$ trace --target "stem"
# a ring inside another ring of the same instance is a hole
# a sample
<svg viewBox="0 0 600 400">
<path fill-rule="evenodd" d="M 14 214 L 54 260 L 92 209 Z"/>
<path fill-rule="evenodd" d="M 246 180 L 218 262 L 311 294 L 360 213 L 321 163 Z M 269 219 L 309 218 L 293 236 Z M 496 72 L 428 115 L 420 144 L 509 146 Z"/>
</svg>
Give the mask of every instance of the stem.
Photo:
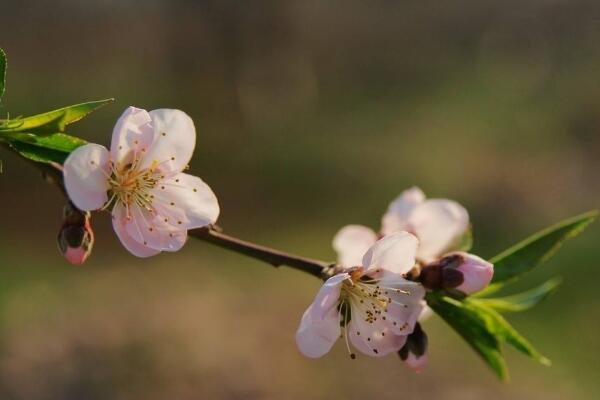
<svg viewBox="0 0 600 400">
<path fill-rule="evenodd" d="M 335 264 L 327 263 L 323 261 L 306 258 L 294 255 L 239 239 L 225 234 L 221 232 L 213 226 L 191 230 L 187 233 L 193 237 L 221 247 L 247 256 L 267 263 L 275 267 L 283 266 L 283 265 L 306 272 L 316 277 L 323 279 L 329 276 Z"/>
<path fill-rule="evenodd" d="M 298 256 L 267 247 L 242 240 L 222 233 L 218 227 L 212 226 L 187 231 L 189 235 L 195 238 L 267 263 L 275 267 L 286 266 L 303 271 L 321 279 L 326 279 L 334 273 L 335 269 L 335 263 L 329 263 L 322 261 Z M 62 167 L 57 164 L 53 165 L 41 163 L 31 162 L 42 171 L 46 180 L 55 185 L 61 192 L 64 196 L 68 198 L 64 185 L 62 177 Z"/>
</svg>

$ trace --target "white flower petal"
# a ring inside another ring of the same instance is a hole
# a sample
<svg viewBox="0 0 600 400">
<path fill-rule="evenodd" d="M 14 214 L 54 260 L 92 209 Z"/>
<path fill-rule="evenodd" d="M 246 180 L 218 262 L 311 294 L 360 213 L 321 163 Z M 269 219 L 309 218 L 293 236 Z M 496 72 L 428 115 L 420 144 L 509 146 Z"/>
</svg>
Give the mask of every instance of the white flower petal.
<svg viewBox="0 0 600 400">
<path fill-rule="evenodd" d="M 425 290 L 422 285 L 415 282 L 405 281 L 393 284 L 382 282 L 380 283 L 387 293 L 387 296 L 393 301 L 387 306 L 386 319 L 387 325 L 392 332 L 399 335 L 407 335 L 413 332 L 416 323 L 421 314 L 424 305 L 423 299 L 425 295 Z M 397 292 L 389 288 L 401 290 Z"/>
<path fill-rule="evenodd" d="M 112 136 L 111 147 L 111 156 L 114 163 L 122 164 L 130 163 L 133 159 L 134 154 L 142 154 L 149 148 L 152 142 L 154 134 L 154 130 L 151 117 L 147 111 L 134 107 L 128 107 L 120 117 L 114 127 Z"/>
<path fill-rule="evenodd" d="M 169 172 L 181 172 L 188 164 L 192 156 L 195 147 L 196 139 L 196 133 L 193 121 L 187 114 L 180 110 L 166 109 L 151 110 L 150 113 L 154 129 L 153 140 L 141 163 L 141 168 L 148 168 L 154 165 L 159 164 L 162 171 Z"/>
<path fill-rule="evenodd" d="M 390 204 L 387 211 L 382 218 L 382 225 L 381 232 L 384 236 L 398 231 L 407 230 L 407 220 L 414 208 L 425 200 L 425 194 L 417 187 L 413 187 L 404 191 L 393 201 Z"/>
<path fill-rule="evenodd" d="M 80 210 L 87 211 L 99 209 L 108 201 L 107 193 L 109 186 L 107 175 L 109 168 L 109 152 L 105 147 L 95 144 L 87 144 L 76 149 L 71 153 L 64 163 L 63 173 L 65 186 L 67 193 L 72 201 Z"/>
<path fill-rule="evenodd" d="M 342 281 L 349 278 L 348 274 L 340 274 L 328 279 L 319 291 L 313 302 L 305 312 L 302 318 L 299 329 L 296 334 L 296 341 L 299 349 L 305 356 L 314 358 L 322 356 L 328 352 L 340 335 L 340 319 L 337 307 Z"/>
<path fill-rule="evenodd" d="M 300 326 L 295 336 L 297 345 L 301 353 L 308 357 L 317 358 L 322 356 L 329 352 L 333 345 L 340 336 L 340 324 L 338 311 L 333 307 L 322 319 L 314 319 L 312 316 L 312 305 L 305 312 L 302 318 Z"/>
<path fill-rule="evenodd" d="M 126 249 L 136 256 L 141 257 L 149 257 L 160 253 L 160 250 L 154 249 L 144 245 L 132 237 L 127 231 L 127 227 L 128 221 L 126 217 L 126 210 L 121 204 L 117 204 L 113 209 L 113 217 L 112 221 L 114 229 L 121 242 Z"/>
<path fill-rule="evenodd" d="M 187 238 L 187 231 L 181 228 L 177 228 L 165 222 L 161 217 L 151 213 L 149 211 L 133 205 L 130 209 L 131 219 L 125 224 L 127 232 L 133 239 L 146 246 L 157 250 L 166 251 L 179 251 L 184 244 Z"/>
<path fill-rule="evenodd" d="M 368 356 L 377 357 L 381 357 L 400 350 L 405 344 L 407 337 L 406 335 L 396 335 L 388 329 L 385 323 L 380 319 L 372 323 L 367 322 L 361 316 L 359 312 L 352 306 L 352 319 L 349 324 L 348 328 L 348 332 L 351 343 L 361 352 Z"/>
<path fill-rule="evenodd" d="M 359 225 L 349 225 L 342 228 L 335 236 L 333 240 L 333 248 L 338 254 L 338 260 L 339 264 L 348 267 L 358 266 L 362 264 L 362 258 L 367 251 L 377 240 L 377 235 L 373 230 L 367 227 Z"/>
<path fill-rule="evenodd" d="M 154 196 L 154 202 L 161 203 L 160 207 L 167 210 L 171 210 L 178 209 L 174 213 L 183 212 L 186 218 L 183 220 L 178 220 L 177 223 L 181 222 L 180 226 L 189 229 L 200 228 L 216 222 L 220 212 L 218 201 L 214 193 L 208 185 L 199 178 L 185 173 L 179 173 L 158 183 L 157 185 L 151 192 Z"/>
<path fill-rule="evenodd" d="M 407 232 L 402 231 L 387 236 L 377 241 L 367 252 L 364 256 L 362 262 L 364 269 L 371 270 L 384 274 L 388 273 L 397 274 L 403 274 L 409 272 L 415 264 L 415 257 L 419 242 L 415 236 Z"/>
<path fill-rule="evenodd" d="M 419 238 L 420 244 L 417 256 L 420 261 L 427 262 L 431 261 L 439 257 L 447 251 L 460 240 L 468 228 L 469 224 L 469 217 L 466 209 L 454 201 L 441 199 L 431 199 L 424 202 L 415 208 L 411 214 L 408 222 L 413 233 Z"/>
</svg>

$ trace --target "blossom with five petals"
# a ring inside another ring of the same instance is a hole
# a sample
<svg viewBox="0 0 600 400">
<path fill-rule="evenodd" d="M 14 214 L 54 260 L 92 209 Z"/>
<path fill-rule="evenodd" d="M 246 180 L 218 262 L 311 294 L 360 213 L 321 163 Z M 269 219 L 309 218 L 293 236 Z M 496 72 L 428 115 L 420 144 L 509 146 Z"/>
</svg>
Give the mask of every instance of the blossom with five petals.
<svg viewBox="0 0 600 400">
<path fill-rule="evenodd" d="M 69 197 L 78 208 L 84 211 L 110 209 L 114 229 L 123 245 L 133 254 L 140 257 L 148 257 L 164 251 L 178 251 L 187 240 L 187 230 L 206 226 L 216 222 L 219 214 L 219 205 L 215 195 L 208 185 L 199 178 L 182 172 L 187 167 L 195 147 L 196 135 L 194 124 L 190 117 L 180 110 L 162 109 L 149 111 L 129 106 L 118 120 L 113 131 L 110 151 L 101 145 L 88 144 L 74 150 L 64 163 L 64 182 Z"/>
<path fill-rule="evenodd" d="M 455 266 L 464 278 L 456 288 L 468 295 L 482 289 L 488 285 L 493 275 L 493 265 L 475 255 L 460 251 L 453 251 L 459 246 L 462 239 L 469 229 L 469 217 L 466 209 L 455 201 L 443 199 L 426 199 L 422 191 L 416 186 L 401 193 L 389 206 L 382 219 L 382 226 L 379 235 L 367 226 L 357 225 L 349 225 L 342 228 L 335 236 L 333 240 L 333 246 L 338 254 L 338 261 L 343 265 L 359 265 L 361 254 L 373 244 L 377 239 L 398 231 L 407 231 L 414 234 L 419 240 L 419 247 L 416 258 L 423 267 L 435 263 L 444 257 L 453 256 L 453 260 L 461 260 Z"/>
<path fill-rule="evenodd" d="M 361 254 L 380 238 L 398 231 L 407 231 L 415 235 L 419 240 L 419 246 L 416 257 L 422 269 L 435 266 L 439 269 L 438 284 L 442 279 L 441 269 L 446 268 L 456 269 L 452 275 L 454 282 L 452 288 L 469 294 L 482 290 L 489 284 L 493 275 L 493 265 L 475 255 L 460 251 L 455 251 L 469 229 L 469 217 L 466 209 L 455 201 L 444 199 L 426 199 L 424 193 L 416 186 L 401 193 L 389 206 L 381 221 L 381 231 L 377 233 L 363 225 L 349 225 L 342 228 L 333 238 L 333 246 L 338 255 L 338 261 L 343 265 L 359 265 Z M 409 366 L 417 371 L 422 371 L 427 361 L 427 355 L 408 353 L 402 358 Z M 430 308 L 425 305 L 423 300 L 423 311 L 417 320 L 424 321 L 431 313 Z M 428 272 L 435 272 L 433 268 Z"/>
<path fill-rule="evenodd" d="M 414 267 L 418 241 L 412 234 L 405 232 L 398 232 L 382 239 L 373 244 L 364 254 L 360 266 L 350 266 L 327 280 L 318 293 L 314 301 L 305 312 L 296 335 L 296 342 L 301 352 L 308 357 L 321 357 L 329 351 L 342 332 L 349 352 L 354 359 L 348 340 L 362 353 L 371 356 L 383 356 L 400 350 L 405 344 L 407 337 L 413 330 L 418 317 L 421 312 L 425 291 L 421 284 L 407 280 L 402 275 Z"/>
</svg>

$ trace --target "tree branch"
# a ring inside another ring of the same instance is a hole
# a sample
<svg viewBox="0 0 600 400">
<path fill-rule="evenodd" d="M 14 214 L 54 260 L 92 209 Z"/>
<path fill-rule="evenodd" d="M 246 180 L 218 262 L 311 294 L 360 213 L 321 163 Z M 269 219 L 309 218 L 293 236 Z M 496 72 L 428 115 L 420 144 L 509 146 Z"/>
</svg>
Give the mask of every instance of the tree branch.
<svg viewBox="0 0 600 400">
<path fill-rule="evenodd" d="M 326 279 L 334 273 L 336 264 L 294 255 L 264 246 L 245 241 L 223 233 L 215 226 L 208 226 L 208 227 L 190 230 L 188 234 L 192 237 L 247 256 L 269 264 L 275 267 L 286 266 L 303 271 L 321 279 Z M 55 164 L 47 164 L 29 161 L 42 171 L 44 178 L 58 188 L 64 196 L 68 198 L 64 185 L 62 177 L 62 166 Z"/>
<path fill-rule="evenodd" d="M 330 275 L 336 264 L 328 263 L 323 261 L 306 258 L 294 255 L 239 239 L 225 234 L 221 232 L 213 226 L 191 230 L 187 233 L 193 237 L 221 247 L 267 263 L 275 267 L 286 266 L 306 272 L 318 278 L 325 279 Z"/>
</svg>

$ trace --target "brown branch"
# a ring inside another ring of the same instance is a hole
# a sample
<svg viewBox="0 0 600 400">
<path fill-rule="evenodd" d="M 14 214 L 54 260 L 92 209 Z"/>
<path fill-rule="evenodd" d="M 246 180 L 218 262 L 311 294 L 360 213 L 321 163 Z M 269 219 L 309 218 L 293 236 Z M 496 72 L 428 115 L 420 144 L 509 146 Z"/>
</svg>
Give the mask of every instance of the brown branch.
<svg viewBox="0 0 600 400">
<path fill-rule="evenodd" d="M 275 267 L 286 266 L 306 272 L 316 277 L 323 279 L 327 278 L 331 273 L 335 264 L 294 255 L 239 239 L 222 233 L 216 226 L 209 226 L 204 228 L 191 230 L 187 233 L 193 237 L 221 247 L 247 256 L 267 263 Z"/>
<path fill-rule="evenodd" d="M 218 227 L 214 226 L 190 230 L 188 234 L 192 237 L 247 256 L 269 264 L 275 267 L 286 266 L 303 271 L 321 279 L 326 279 L 334 273 L 335 269 L 335 264 L 294 255 L 264 246 L 245 241 L 222 233 Z M 58 164 L 48 164 L 29 161 L 42 171 L 44 178 L 58 188 L 64 196 L 68 198 L 64 185 L 62 177 L 62 167 Z"/>
</svg>

